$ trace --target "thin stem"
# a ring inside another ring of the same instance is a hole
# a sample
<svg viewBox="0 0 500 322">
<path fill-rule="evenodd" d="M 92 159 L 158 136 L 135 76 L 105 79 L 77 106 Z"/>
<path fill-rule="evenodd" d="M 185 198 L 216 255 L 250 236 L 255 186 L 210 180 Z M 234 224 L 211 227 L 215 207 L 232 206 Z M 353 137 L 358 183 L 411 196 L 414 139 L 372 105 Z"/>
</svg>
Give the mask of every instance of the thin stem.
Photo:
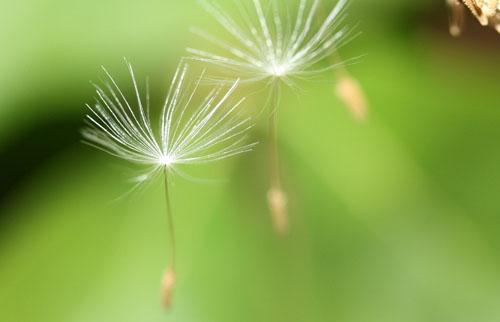
<svg viewBox="0 0 500 322">
<path fill-rule="evenodd" d="M 165 193 L 166 207 L 168 226 L 170 237 L 170 245 L 171 249 L 170 256 L 170 267 L 175 270 L 176 249 L 174 224 L 173 215 L 171 207 L 169 188 L 168 171 L 167 167 L 164 167 L 163 171 L 164 173 L 164 181 Z"/>
<path fill-rule="evenodd" d="M 336 90 L 336 94 L 349 109 L 351 113 L 358 121 L 362 121 L 366 119 L 368 112 L 369 105 L 365 94 L 359 82 L 352 76 L 350 74 L 346 67 L 342 63 L 342 58 L 337 49 L 329 56 L 329 61 L 332 66 L 337 66 L 333 69 L 333 73 L 337 80 Z M 320 4 L 320 12 L 323 14 L 317 16 L 318 18 L 317 22 L 321 23 L 319 19 L 324 17 L 327 13 L 324 4 Z"/>
<path fill-rule="evenodd" d="M 286 195 L 283 190 L 281 185 L 280 168 L 278 148 L 277 118 L 280 98 L 280 80 L 276 79 L 273 84 L 271 103 L 271 113 L 269 119 L 269 162 L 270 188 L 268 192 L 268 205 L 271 212 L 274 227 L 277 232 L 282 235 L 286 233 L 288 229 L 288 216 L 286 206 Z"/>
<path fill-rule="evenodd" d="M 271 103 L 271 113 L 269 119 L 268 127 L 269 143 L 269 158 L 270 180 L 271 188 L 281 189 L 280 166 L 279 162 L 278 141 L 278 131 L 277 131 L 279 100 L 280 91 L 279 86 L 281 85 L 276 82 L 273 85 Z"/>
<path fill-rule="evenodd" d="M 176 255 L 175 234 L 173 216 L 170 199 L 169 193 L 168 170 L 166 166 L 163 168 L 164 176 L 165 194 L 166 200 L 166 205 L 167 217 L 169 232 L 171 240 L 170 247 L 171 247 L 170 258 L 170 262 L 168 267 L 164 275 L 163 275 L 161 292 L 162 302 L 165 309 L 169 309 L 172 304 L 173 292 L 176 278 L 175 275 L 175 261 Z"/>
</svg>

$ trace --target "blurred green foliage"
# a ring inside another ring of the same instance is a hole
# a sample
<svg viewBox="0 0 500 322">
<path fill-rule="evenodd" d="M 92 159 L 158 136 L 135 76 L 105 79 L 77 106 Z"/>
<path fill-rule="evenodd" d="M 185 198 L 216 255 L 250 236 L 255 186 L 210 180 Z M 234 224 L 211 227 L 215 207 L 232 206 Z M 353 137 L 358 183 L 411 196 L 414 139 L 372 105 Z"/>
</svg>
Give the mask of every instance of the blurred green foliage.
<svg viewBox="0 0 500 322">
<path fill-rule="evenodd" d="M 357 1 L 352 4 L 349 20 L 364 33 L 343 50 L 344 58 L 366 54 L 360 63 L 349 68 L 362 83 L 371 102 L 370 121 L 357 124 L 333 94 L 332 83 L 307 82 L 300 97 L 288 92 L 283 100 L 280 117 L 280 132 L 285 184 L 290 194 L 292 231 L 285 239 L 274 236 L 265 204 L 266 176 L 265 143 L 250 155 L 198 170 L 200 176 L 226 180 L 205 185 L 177 178 L 172 194 L 178 234 L 179 271 L 173 312 L 164 313 L 159 304 L 159 281 L 168 256 L 166 223 L 161 185 L 157 182 L 144 191 L 123 200 L 111 202 L 130 188 L 120 162 L 73 141 L 38 162 L 38 154 L 24 146 L 26 140 L 18 141 L 24 132 L 41 139 L 50 132 L 40 149 L 52 149 L 60 136 L 74 136 L 77 130 L 50 127 L 51 121 L 78 122 L 93 94 L 89 80 L 98 80 L 100 64 L 106 65 L 119 78 L 125 79 L 122 57 L 130 58 L 139 75 L 149 75 L 153 94 L 158 103 L 184 47 L 198 40 L 187 31 L 190 25 L 207 26 L 214 23 L 193 1 L 124 1 L 1 0 L 0 9 L 0 135 L 3 170 L 6 174 L 31 164 L 0 204 L 0 322 L 179 321 L 250 322 L 331 321 L 354 322 L 485 322 L 500 320 L 500 153 L 499 38 L 492 31 L 480 28 L 470 19 L 470 29 L 462 39 L 453 39 L 447 34 L 445 1 Z M 265 142 L 265 132 L 256 130 L 255 137 Z"/>
</svg>

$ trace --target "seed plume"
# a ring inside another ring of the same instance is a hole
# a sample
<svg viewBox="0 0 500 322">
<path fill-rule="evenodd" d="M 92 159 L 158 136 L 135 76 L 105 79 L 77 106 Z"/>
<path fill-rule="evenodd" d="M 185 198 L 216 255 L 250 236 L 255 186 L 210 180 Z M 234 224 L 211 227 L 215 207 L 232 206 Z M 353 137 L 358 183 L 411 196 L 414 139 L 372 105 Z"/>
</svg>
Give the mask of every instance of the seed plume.
<svg viewBox="0 0 500 322">
<path fill-rule="evenodd" d="M 339 0 L 337 4 L 319 26 L 314 25 L 320 10 L 320 0 L 301 0 L 293 14 L 291 7 L 295 1 L 281 1 L 271 0 L 262 2 L 262 0 L 240 1 L 235 1 L 240 15 L 233 17 L 222 9 L 214 2 L 207 0 L 198 0 L 201 4 L 229 34 L 232 38 L 232 43 L 226 42 L 204 31 L 197 29 L 192 30 L 197 34 L 212 43 L 221 50 L 221 53 L 193 48 L 187 49 L 192 59 L 216 65 L 236 75 L 244 81 L 249 82 L 278 78 L 292 87 L 294 78 L 304 78 L 316 75 L 336 66 L 317 67 L 317 64 L 339 49 L 348 40 L 351 34 L 348 28 L 342 26 L 345 18 L 345 11 L 347 0 Z"/>
<path fill-rule="evenodd" d="M 153 126 L 150 114 L 150 98 L 147 84 L 143 96 L 136 80 L 132 66 L 126 62 L 132 83 L 134 98 L 129 100 L 113 77 L 103 68 L 107 78 L 103 87 L 96 86 L 96 101 L 94 105 L 86 104 L 89 112 L 86 118 L 88 125 L 82 132 L 86 143 L 110 154 L 135 164 L 146 166 L 145 173 L 135 179 L 139 185 L 159 175 L 163 175 L 165 190 L 167 219 L 170 236 L 170 258 L 166 272 L 163 277 L 161 289 L 163 306 L 168 309 L 171 305 L 176 273 L 175 268 L 175 231 L 169 191 L 169 182 L 171 174 L 179 173 L 177 167 L 182 165 L 207 163 L 231 157 L 252 150 L 256 143 L 246 143 L 247 132 L 252 127 L 251 118 L 239 115 L 244 98 L 233 101 L 232 96 L 240 81 L 235 81 L 227 88 L 222 84 L 212 88 L 200 103 L 195 103 L 199 94 L 203 75 L 195 81 L 190 81 L 188 77 L 188 65 L 182 62 L 178 67 L 160 113 L 158 126 Z"/>
<path fill-rule="evenodd" d="M 293 88 L 298 88 L 297 81 L 318 76 L 327 71 L 334 69 L 346 63 L 342 61 L 335 62 L 331 59 L 343 45 L 353 38 L 352 30 L 344 25 L 348 0 L 338 0 L 335 6 L 326 14 L 324 19 L 320 18 L 322 12 L 320 0 L 298 0 L 294 1 L 266 0 L 234 0 L 238 13 L 233 15 L 224 10 L 213 0 L 198 0 L 205 9 L 230 36 L 227 41 L 221 39 L 203 30 L 193 29 L 194 32 L 214 45 L 214 49 L 187 48 L 189 59 L 213 65 L 232 78 L 239 78 L 244 82 L 264 82 L 270 90 L 269 104 L 270 111 L 268 131 L 269 161 L 269 178 L 270 184 L 267 201 L 276 232 L 280 234 L 286 233 L 288 226 L 287 196 L 281 185 L 278 147 L 277 116 L 280 103 L 280 90 L 283 85 Z M 340 88 L 339 95 L 361 118 L 365 113 L 365 104 L 361 100 L 362 93 L 361 88 L 352 82 L 348 84 L 344 82 Z"/>
</svg>

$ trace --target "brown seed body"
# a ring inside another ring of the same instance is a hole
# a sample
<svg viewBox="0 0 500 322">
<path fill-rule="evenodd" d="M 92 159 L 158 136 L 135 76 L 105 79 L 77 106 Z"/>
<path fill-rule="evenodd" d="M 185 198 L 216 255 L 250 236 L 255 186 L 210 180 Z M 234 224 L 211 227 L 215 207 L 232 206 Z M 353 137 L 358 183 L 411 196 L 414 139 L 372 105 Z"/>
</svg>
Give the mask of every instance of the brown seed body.
<svg viewBox="0 0 500 322">
<path fill-rule="evenodd" d="M 279 235 L 285 235 L 288 231 L 289 222 L 286 204 L 287 204 L 286 196 L 284 192 L 280 189 L 273 188 L 268 191 L 268 202 L 270 209 L 272 217 L 274 227 L 276 231 Z"/>
<path fill-rule="evenodd" d="M 164 275 L 162 280 L 161 291 L 161 296 L 162 304 L 165 309 L 170 309 L 172 305 L 173 293 L 175 282 L 175 271 L 171 268 L 170 267 Z"/>
<path fill-rule="evenodd" d="M 347 75 L 342 75 L 338 80 L 336 87 L 336 94 L 344 103 L 349 109 L 353 116 L 359 121 L 364 121 L 367 117 L 368 111 L 368 107 L 367 100 L 359 82 L 354 77 Z"/>
</svg>

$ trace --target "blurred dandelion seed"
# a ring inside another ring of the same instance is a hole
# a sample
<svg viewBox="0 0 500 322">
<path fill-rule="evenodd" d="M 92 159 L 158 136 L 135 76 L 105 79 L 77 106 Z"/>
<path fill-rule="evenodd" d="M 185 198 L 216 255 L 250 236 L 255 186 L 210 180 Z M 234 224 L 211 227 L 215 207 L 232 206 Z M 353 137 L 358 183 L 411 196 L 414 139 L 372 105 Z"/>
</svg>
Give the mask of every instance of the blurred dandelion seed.
<svg viewBox="0 0 500 322">
<path fill-rule="evenodd" d="M 338 66 L 334 69 L 335 79 L 336 77 L 335 92 L 336 96 L 341 100 L 348 109 L 351 115 L 358 121 L 365 121 L 368 116 L 368 111 L 369 107 L 367 98 L 360 82 L 352 75 L 351 75 L 347 69 L 346 62 L 342 63 L 343 61 L 338 51 L 329 56 L 330 64 L 332 66 Z M 328 13 L 322 4 L 321 9 L 321 15 L 318 15 L 318 23 L 322 23 L 322 17 Z"/>
<path fill-rule="evenodd" d="M 241 78 L 243 82 L 253 82 L 269 79 L 271 84 L 274 79 L 279 79 L 288 85 L 294 86 L 293 78 L 304 78 L 313 76 L 336 67 L 336 65 L 331 65 L 324 67 L 316 67 L 317 64 L 335 52 L 348 41 L 351 34 L 347 27 L 341 27 L 344 20 L 347 0 L 340 0 L 319 27 L 315 27 L 314 23 L 319 11 L 320 0 L 300 0 L 299 6 L 293 20 L 290 13 L 289 3 L 270 0 L 265 7 L 261 0 L 252 0 L 253 9 L 247 8 L 242 1 L 235 0 L 242 19 L 235 19 L 210 0 L 198 0 L 201 4 L 215 19 L 235 40 L 234 45 L 219 39 L 204 31 L 193 28 L 193 32 L 217 46 L 226 53 L 222 54 L 193 48 L 187 48 L 190 58 L 199 61 L 216 65 Z"/>
<path fill-rule="evenodd" d="M 500 33 L 500 0 L 446 0 L 450 10 L 450 34 L 455 37 L 461 36 L 465 22 L 465 8 L 466 6 L 477 19 L 481 25 L 493 27 L 496 31 Z"/>
<path fill-rule="evenodd" d="M 320 11 L 320 0 L 297 0 L 298 6 L 291 14 L 292 1 L 263 0 L 234 1 L 239 11 L 239 17 L 233 17 L 211 0 L 198 0 L 201 4 L 230 35 L 234 42 L 229 43 L 199 29 L 194 29 L 193 32 L 215 45 L 222 53 L 192 48 L 187 48 L 189 59 L 214 65 L 236 78 L 241 78 L 243 82 L 254 82 L 267 81 L 267 85 L 271 88 L 269 126 L 269 147 L 270 187 L 268 191 L 268 204 L 276 231 L 281 234 L 286 233 L 288 225 L 288 216 L 286 206 L 287 198 L 281 186 L 277 136 L 277 112 L 279 105 L 281 84 L 296 88 L 295 81 L 313 77 L 340 66 L 343 62 L 332 63 L 321 66 L 317 65 L 331 56 L 354 36 L 348 28 L 343 26 L 346 15 L 347 0 L 339 0 L 319 26 L 314 23 Z"/>
<path fill-rule="evenodd" d="M 336 87 L 336 94 L 344 103 L 349 109 L 354 118 L 359 121 L 363 121 L 366 120 L 368 113 L 368 105 L 366 97 L 359 81 L 350 75 L 346 72 L 338 76 Z"/>
<path fill-rule="evenodd" d="M 245 144 L 248 130 L 253 126 L 249 117 L 244 118 L 240 115 L 243 98 L 231 104 L 230 99 L 240 81 L 234 81 L 227 90 L 223 84 L 212 88 L 200 104 L 196 105 L 195 100 L 203 78 L 203 74 L 194 82 L 188 80 L 188 65 L 184 63 L 179 64 L 161 112 L 158 132 L 151 123 L 149 89 L 146 85 L 144 100 L 141 94 L 131 65 L 126 62 L 131 77 L 135 99 L 135 104 L 128 100 L 112 76 L 102 67 L 108 79 L 103 89 L 95 84 L 97 96 L 95 106 L 87 105 L 89 112 L 86 118 L 89 127 L 81 131 L 86 143 L 110 154 L 133 163 L 150 167 L 144 174 L 135 178 L 137 186 L 159 175 L 164 175 L 166 203 L 171 246 L 169 266 L 163 278 L 162 287 L 162 301 L 165 307 L 170 306 L 175 278 L 175 237 L 173 219 L 169 194 L 169 184 L 170 174 L 175 174 L 179 165 L 207 163 L 224 159 L 252 150 L 256 143 Z"/>
</svg>

